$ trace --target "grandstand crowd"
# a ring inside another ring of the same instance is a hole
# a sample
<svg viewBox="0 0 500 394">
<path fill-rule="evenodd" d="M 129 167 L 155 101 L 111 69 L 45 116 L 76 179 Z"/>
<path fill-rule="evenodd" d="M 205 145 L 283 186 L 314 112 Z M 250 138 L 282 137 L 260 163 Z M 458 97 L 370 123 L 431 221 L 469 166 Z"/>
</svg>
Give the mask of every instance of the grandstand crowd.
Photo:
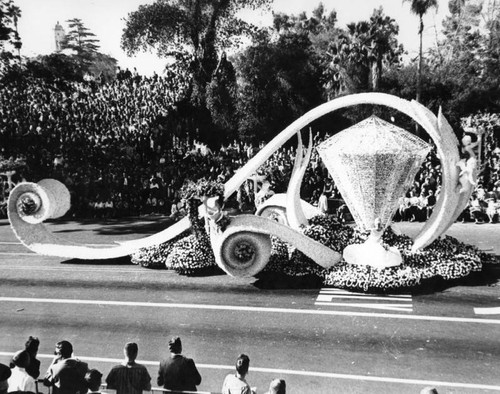
<svg viewBox="0 0 500 394">
<path fill-rule="evenodd" d="M 144 77 L 134 72 L 119 70 L 116 80 L 109 82 L 92 80 L 81 82 L 56 81 L 50 83 L 42 79 L 29 77 L 8 81 L 2 88 L 0 96 L 0 158 L 24 158 L 27 165 L 25 171 L 18 171 L 12 179 L 14 183 L 22 180 L 35 181 L 49 177 L 62 181 L 72 193 L 72 216 L 102 218 L 151 214 L 175 215 L 181 210 L 180 189 L 186 179 L 194 180 L 203 178 L 225 182 L 243 165 L 262 148 L 264 144 L 250 144 L 238 140 L 210 148 L 196 140 L 196 132 L 186 133 L 189 123 L 173 119 L 175 104 L 187 88 L 187 83 L 172 73 L 161 76 Z M 498 123 L 498 115 L 493 115 L 488 132 L 484 134 L 482 157 L 483 167 L 472 199 L 460 219 L 479 223 L 497 221 L 500 210 L 500 145 L 491 129 Z M 395 220 L 424 221 L 430 215 L 440 191 L 441 173 L 439 161 L 435 153 L 431 153 L 420 170 L 410 191 L 403 197 Z M 332 201 L 340 201 L 341 197 L 319 156 L 314 151 L 302 186 L 301 197 L 315 205 L 324 197 Z M 270 181 L 272 190 L 277 193 L 286 191 L 296 153 L 294 147 L 288 145 L 275 153 L 257 172 Z M 228 201 L 227 206 L 244 211 L 255 209 L 255 185 L 249 181 Z M 12 184 L 4 177 L 1 190 L 4 203 Z M 330 205 L 329 212 L 342 215 L 346 206 Z M 315 145 L 321 140 L 316 135 Z"/>
</svg>

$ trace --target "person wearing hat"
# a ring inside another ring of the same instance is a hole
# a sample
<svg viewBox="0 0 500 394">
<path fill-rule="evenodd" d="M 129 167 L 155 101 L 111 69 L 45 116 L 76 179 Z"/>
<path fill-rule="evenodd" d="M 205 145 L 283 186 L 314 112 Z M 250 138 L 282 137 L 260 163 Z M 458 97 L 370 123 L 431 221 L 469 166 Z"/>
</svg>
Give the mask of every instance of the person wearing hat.
<svg viewBox="0 0 500 394">
<path fill-rule="evenodd" d="M 70 342 L 64 340 L 57 343 L 55 347 L 55 356 L 44 378 L 44 385 L 52 388 L 52 394 L 83 394 L 87 392 L 87 385 L 84 377 L 89 369 L 87 363 L 83 362 L 76 358 L 72 357 L 73 353 L 73 348 Z"/>
<path fill-rule="evenodd" d="M 151 378 L 147 369 L 144 365 L 135 362 L 138 354 L 138 344 L 130 342 L 125 345 L 124 350 L 125 359 L 122 364 L 117 365 L 113 367 L 106 378 L 107 388 L 110 389 L 116 390 L 116 394 L 141 394 L 144 390 L 148 391 L 151 390 Z"/>
<path fill-rule="evenodd" d="M 196 386 L 200 385 L 202 379 L 197 369 L 193 360 L 182 355 L 182 345 L 180 337 L 174 337 L 169 341 L 168 345 L 170 353 L 170 357 L 161 361 L 158 374 L 157 384 L 163 388 L 175 391 L 197 391 Z"/>
<path fill-rule="evenodd" d="M 284 380 L 282 379 L 275 379 L 271 381 L 269 389 L 265 394 L 286 394 L 286 384 Z"/>
<path fill-rule="evenodd" d="M 10 368 L 9 367 L 5 365 L 0 363 L 0 394 L 6 394 L 8 391 L 8 386 L 9 388 L 8 382 L 9 377 L 10 379 L 11 373 L 12 373 Z"/>
<path fill-rule="evenodd" d="M 19 391 L 24 392 L 37 393 L 35 380 L 27 373 L 25 369 L 30 363 L 30 357 L 29 353 L 25 350 L 15 353 L 12 359 L 14 366 L 11 375 L 8 380 L 8 392 L 17 392 Z"/>
</svg>

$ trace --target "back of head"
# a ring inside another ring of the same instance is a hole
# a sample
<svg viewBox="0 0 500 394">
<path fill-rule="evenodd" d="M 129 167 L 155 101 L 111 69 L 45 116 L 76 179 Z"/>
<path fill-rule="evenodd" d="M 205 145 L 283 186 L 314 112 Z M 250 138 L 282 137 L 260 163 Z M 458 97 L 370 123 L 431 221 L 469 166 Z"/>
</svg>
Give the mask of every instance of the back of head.
<svg viewBox="0 0 500 394">
<path fill-rule="evenodd" d="M 86 373 L 85 378 L 89 390 L 93 391 L 97 391 L 99 390 L 102 383 L 102 373 L 95 369 L 92 369 Z"/>
<path fill-rule="evenodd" d="M 73 348 L 71 343 L 65 340 L 61 341 L 56 344 L 56 351 L 64 358 L 69 358 L 71 357 L 73 352 Z"/>
<path fill-rule="evenodd" d="M 29 353 L 25 350 L 21 351 L 19 351 L 15 353 L 11 361 L 15 364 L 14 365 L 20 368 L 26 368 L 29 366 L 30 362 L 30 357 Z"/>
<path fill-rule="evenodd" d="M 25 344 L 25 349 L 31 354 L 36 354 L 38 351 L 39 346 L 40 342 L 38 338 L 36 337 L 30 336 L 26 343 Z"/>
<path fill-rule="evenodd" d="M 138 352 L 138 346 L 136 343 L 130 342 L 125 345 L 124 350 L 125 354 L 129 359 L 134 360 L 136 359 Z"/>
<path fill-rule="evenodd" d="M 269 390 L 269 394 L 286 394 L 286 384 L 284 380 L 282 379 L 274 379 L 270 384 Z"/>
<path fill-rule="evenodd" d="M 170 338 L 168 345 L 170 353 L 180 354 L 182 351 L 182 344 L 181 339 L 177 336 Z"/>
<path fill-rule="evenodd" d="M 250 361 L 248 356 L 244 354 L 240 354 L 237 359 L 236 364 L 236 371 L 241 375 L 245 375 L 248 373 L 249 367 L 249 363 Z"/>
<path fill-rule="evenodd" d="M 420 392 L 420 394 L 438 394 L 438 392 L 436 388 L 432 387 L 424 387 Z"/>
</svg>

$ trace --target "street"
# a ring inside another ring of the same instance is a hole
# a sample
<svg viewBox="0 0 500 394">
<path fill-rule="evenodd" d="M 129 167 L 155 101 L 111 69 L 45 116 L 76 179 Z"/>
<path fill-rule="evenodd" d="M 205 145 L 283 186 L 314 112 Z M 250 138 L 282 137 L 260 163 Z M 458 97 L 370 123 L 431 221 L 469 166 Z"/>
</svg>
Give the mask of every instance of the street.
<svg viewBox="0 0 500 394">
<path fill-rule="evenodd" d="M 262 282 L 252 278 L 234 278 L 224 275 L 186 277 L 167 270 L 150 270 L 130 264 L 126 259 L 102 262 L 79 260 L 65 260 L 35 255 L 18 243 L 6 220 L 0 220 L 0 227 L 0 362 L 7 363 L 11 354 L 22 348 L 29 335 L 38 336 L 41 342 L 39 353 L 42 375 L 50 364 L 55 342 L 65 339 L 73 343 L 75 355 L 106 375 L 114 364 L 122 360 L 124 343 L 131 341 L 139 344 L 139 362 L 146 364 L 155 387 L 158 361 L 168 355 L 167 343 L 170 337 L 178 334 L 183 342 L 183 354 L 194 359 L 203 379 L 199 391 L 219 392 L 225 375 L 233 371 L 237 354 L 244 353 L 250 356 L 249 384 L 263 394 L 274 377 L 286 379 L 288 393 L 418 393 L 425 386 L 435 386 L 440 393 L 479 393 L 500 391 L 500 345 L 498 341 L 500 330 L 500 267 L 490 266 L 472 279 L 449 287 L 438 284 L 410 293 L 386 295 L 367 295 L 332 289 Z M 106 223 L 88 222 L 64 222 L 49 225 L 58 235 L 90 243 L 109 243 L 113 240 L 138 238 L 157 231 L 160 225 L 153 218 L 140 222 L 114 221 Z M 449 232 L 465 235 L 483 248 L 498 255 L 499 225 L 455 224 Z M 406 233 L 416 232 L 418 223 L 399 225 Z"/>
</svg>

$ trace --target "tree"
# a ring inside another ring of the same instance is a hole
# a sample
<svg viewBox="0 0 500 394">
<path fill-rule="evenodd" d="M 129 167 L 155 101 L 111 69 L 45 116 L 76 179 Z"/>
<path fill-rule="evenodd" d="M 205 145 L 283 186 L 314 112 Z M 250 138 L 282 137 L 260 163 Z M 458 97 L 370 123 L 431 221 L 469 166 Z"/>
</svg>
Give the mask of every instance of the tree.
<svg viewBox="0 0 500 394">
<path fill-rule="evenodd" d="M 73 50 L 79 55 L 88 55 L 94 53 L 96 53 L 99 48 L 98 42 L 99 42 L 94 33 L 93 33 L 85 26 L 81 19 L 75 18 L 66 21 L 70 29 L 66 35 L 64 40 L 62 44 L 62 49 L 68 48 Z"/>
<path fill-rule="evenodd" d="M 240 44 L 242 36 L 253 37 L 258 33 L 258 28 L 244 21 L 238 16 L 238 12 L 245 8 L 252 8 L 267 7 L 272 0 L 157 0 L 153 3 L 139 6 L 138 10 L 129 14 L 126 20 L 126 24 L 122 37 L 122 47 L 130 56 L 142 50 L 155 50 L 159 56 L 172 59 L 178 63 L 182 63 L 181 67 L 189 71 L 192 79 L 187 98 L 196 110 L 192 112 L 200 118 L 196 122 L 204 125 L 204 131 L 211 135 L 207 121 L 211 122 L 212 114 L 207 106 L 207 87 L 213 79 L 222 54 Z M 208 93 L 220 92 L 220 89 L 209 89 Z"/>
<path fill-rule="evenodd" d="M 20 60 L 20 55 L 19 51 L 22 45 L 17 29 L 17 22 L 21 15 L 21 10 L 14 4 L 13 0 L 0 0 L 0 75 L 4 75 L 11 67 L 16 60 Z M 11 52 L 11 48 L 17 51 L 18 55 L 15 55 Z"/>
<path fill-rule="evenodd" d="M 382 77 L 384 66 L 390 66 L 399 63 L 404 50 L 397 40 L 399 28 L 395 20 L 384 14 L 383 9 L 379 8 L 374 10 L 370 20 L 347 24 L 347 33 L 341 34 L 336 42 L 332 43 L 329 51 L 332 57 L 331 67 L 336 71 L 339 91 L 365 90 L 369 89 L 373 91 L 379 90 L 379 84 Z"/>
<path fill-rule="evenodd" d="M 423 21 L 423 17 L 432 7 L 437 8 L 437 0 L 403 0 L 403 2 L 411 2 L 410 8 L 412 13 L 413 13 L 419 17 L 419 28 L 418 32 L 419 36 L 419 60 L 418 65 L 417 86 L 416 101 L 420 103 L 421 93 L 421 81 L 422 77 L 423 57 L 423 41 L 422 43 L 424 25 Z"/>
<path fill-rule="evenodd" d="M 336 26 L 337 20 L 337 14 L 335 10 L 326 13 L 323 3 L 319 3 L 319 5 L 312 11 L 312 15 L 308 18 L 306 14 L 302 12 L 299 16 L 280 13 L 274 14 L 273 25 L 275 33 L 280 34 L 288 32 L 306 34 L 310 40 L 312 53 L 321 71 L 321 81 L 326 99 L 332 99 L 335 93 L 336 78 L 336 74 L 331 66 L 332 56 L 329 50 L 331 43 L 336 41 L 343 31 Z"/>
<path fill-rule="evenodd" d="M 102 78 L 108 81 L 115 77 L 117 61 L 113 57 L 99 52 L 99 38 L 86 27 L 81 19 L 74 18 L 66 21 L 69 27 L 69 31 L 61 44 L 63 50 L 67 48 L 71 50 L 69 54 L 54 54 L 43 56 L 33 60 L 31 66 L 39 73 L 45 74 L 51 78 L 61 77 L 70 80 L 81 80 L 86 74 L 98 78 Z M 39 62 L 38 66 L 33 62 Z M 59 71 L 58 63 L 61 66 Z"/>
<path fill-rule="evenodd" d="M 311 48 L 311 43 L 306 33 L 288 32 L 281 34 L 277 40 L 273 41 L 268 37 L 263 39 L 258 43 L 248 48 L 238 57 L 237 64 L 239 87 L 239 100 L 238 105 L 240 137 L 247 140 L 256 140 L 269 139 L 298 117 L 322 102 L 322 92 L 320 79 L 321 73 Z"/>
</svg>

